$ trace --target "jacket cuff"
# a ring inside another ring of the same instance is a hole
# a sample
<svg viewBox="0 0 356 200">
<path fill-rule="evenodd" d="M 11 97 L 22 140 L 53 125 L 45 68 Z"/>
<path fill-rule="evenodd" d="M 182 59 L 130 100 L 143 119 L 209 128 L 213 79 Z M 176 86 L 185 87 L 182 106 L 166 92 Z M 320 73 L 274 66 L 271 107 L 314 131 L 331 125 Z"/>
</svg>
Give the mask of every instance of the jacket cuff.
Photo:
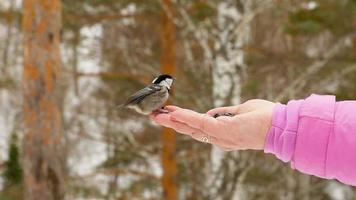
<svg viewBox="0 0 356 200">
<path fill-rule="evenodd" d="M 302 172 L 315 175 L 320 177 L 329 178 L 326 172 L 326 168 L 329 140 L 330 136 L 334 131 L 335 96 L 321 95 L 312 95 L 304 101 L 299 113 L 299 124 L 298 136 L 295 145 L 295 149 L 291 164 L 292 167 Z"/>
<path fill-rule="evenodd" d="M 278 158 L 285 162 L 289 162 L 293 156 L 296 143 L 296 136 L 298 128 L 299 109 L 301 105 L 304 100 L 293 100 L 289 101 L 287 105 L 280 104 L 276 104 L 274 108 L 272 121 L 272 125 L 267 134 L 265 143 L 264 152 L 274 154 Z"/>
</svg>

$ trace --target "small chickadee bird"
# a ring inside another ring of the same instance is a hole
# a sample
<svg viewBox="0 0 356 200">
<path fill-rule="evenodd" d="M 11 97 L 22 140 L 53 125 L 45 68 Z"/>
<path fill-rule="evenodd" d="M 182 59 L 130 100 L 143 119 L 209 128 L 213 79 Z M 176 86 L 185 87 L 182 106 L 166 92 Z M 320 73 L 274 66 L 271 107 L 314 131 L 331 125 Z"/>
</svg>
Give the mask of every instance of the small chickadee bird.
<svg viewBox="0 0 356 200">
<path fill-rule="evenodd" d="M 167 112 L 166 110 L 162 109 L 162 107 L 168 99 L 170 90 L 173 82 L 173 78 L 169 75 L 163 74 L 154 79 L 151 84 L 144 88 L 138 91 L 129 97 L 125 103 L 120 106 L 125 107 L 132 109 L 141 114 L 147 115 L 153 112 Z"/>
</svg>

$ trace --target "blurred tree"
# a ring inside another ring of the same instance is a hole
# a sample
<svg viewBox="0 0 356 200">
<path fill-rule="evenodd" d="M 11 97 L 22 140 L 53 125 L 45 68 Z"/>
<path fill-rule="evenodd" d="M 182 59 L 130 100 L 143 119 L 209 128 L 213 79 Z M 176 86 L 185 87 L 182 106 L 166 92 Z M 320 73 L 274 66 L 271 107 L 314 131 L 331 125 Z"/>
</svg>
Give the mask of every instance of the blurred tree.
<svg viewBox="0 0 356 200">
<path fill-rule="evenodd" d="M 23 199 L 23 192 L 22 169 L 20 163 L 20 159 L 17 134 L 13 133 L 12 134 L 9 142 L 8 159 L 5 163 L 4 170 L 4 171 L 2 175 L 4 179 L 4 187 L 2 195 L 1 193 L 0 195 L 0 199 L 9 200 L 18 200 Z"/>
<path fill-rule="evenodd" d="M 19 152 L 17 134 L 13 133 L 10 140 L 10 144 L 8 154 L 8 159 L 5 164 L 5 170 L 3 174 L 5 187 L 13 185 L 20 184 L 22 181 L 22 171 L 19 160 L 20 159 Z"/>
<path fill-rule="evenodd" d="M 25 199 L 30 200 L 59 200 L 64 198 L 64 175 L 63 167 L 64 161 L 62 156 L 63 152 L 62 146 L 63 136 L 62 137 L 61 114 L 59 108 L 59 85 L 61 77 L 60 35 L 61 25 L 61 0 L 23 0 L 23 15 L 22 28 L 24 37 L 23 92 L 24 104 L 23 109 L 25 132 L 23 151 L 24 159 L 24 181 L 26 189 L 25 195 Z"/>
<path fill-rule="evenodd" d="M 161 153 L 161 161 L 163 170 L 163 174 L 161 179 L 162 183 L 163 191 L 163 198 L 167 200 L 174 200 L 178 199 L 177 172 L 176 149 L 176 135 L 173 129 L 163 128 L 161 135 L 162 146 Z M 174 76 L 175 72 L 176 62 L 176 29 L 175 25 L 173 21 L 174 14 L 173 5 L 171 0 L 162 0 L 161 23 L 160 37 L 161 47 L 160 51 L 161 55 L 161 72 L 164 74 L 169 74 Z M 169 97 L 173 99 L 173 94 Z"/>
</svg>

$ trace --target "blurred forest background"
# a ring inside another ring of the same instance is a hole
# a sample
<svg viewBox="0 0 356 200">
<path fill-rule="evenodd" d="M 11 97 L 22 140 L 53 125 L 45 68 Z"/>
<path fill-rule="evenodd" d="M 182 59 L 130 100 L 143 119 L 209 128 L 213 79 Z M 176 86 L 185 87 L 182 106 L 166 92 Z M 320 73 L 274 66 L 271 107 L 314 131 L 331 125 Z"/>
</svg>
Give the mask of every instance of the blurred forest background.
<svg viewBox="0 0 356 200">
<path fill-rule="evenodd" d="M 288 99 L 308 97 L 311 93 L 335 94 L 339 100 L 356 98 L 356 0 L 145 0 L 4 0 L 0 0 L 0 140 L 1 200 L 43 200 L 76 199 L 141 200 L 145 199 L 224 200 L 237 199 L 246 200 L 283 199 L 324 200 L 328 199 L 343 200 L 356 199 L 356 189 L 331 180 L 324 180 L 293 171 L 289 165 L 261 152 L 247 151 L 224 152 L 208 144 L 203 144 L 155 125 L 150 119 L 128 110 L 120 110 L 114 107 L 123 102 L 126 97 L 150 82 L 152 78 L 162 72 L 171 73 L 177 78 L 171 103 L 201 112 L 218 106 L 236 104 L 252 98 L 260 98 L 287 103 Z"/>
</svg>

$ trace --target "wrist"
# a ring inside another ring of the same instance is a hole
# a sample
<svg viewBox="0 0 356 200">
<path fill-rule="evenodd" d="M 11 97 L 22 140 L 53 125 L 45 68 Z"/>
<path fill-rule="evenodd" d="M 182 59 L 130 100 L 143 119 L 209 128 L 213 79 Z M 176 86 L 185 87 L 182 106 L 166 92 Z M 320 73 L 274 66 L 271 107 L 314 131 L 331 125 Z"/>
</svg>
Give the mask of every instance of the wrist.
<svg viewBox="0 0 356 200">
<path fill-rule="evenodd" d="M 264 109 L 262 113 L 263 113 L 262 117 L 262 121 L 263 120 L 261 124 L 263 124 L 262 129 L 260 132 L 262 135 L 261 137 L 260 135 L 261 141 L 260 145 L 261 144 L 258 149 L 261 150 L 263 150 L 266 144 L 266 139 L 270 129 L 271 129 L 272 125 L 273 112 L 276 105 L 276 103 L 271 103 L 268 108 Z"/>
</svg>

